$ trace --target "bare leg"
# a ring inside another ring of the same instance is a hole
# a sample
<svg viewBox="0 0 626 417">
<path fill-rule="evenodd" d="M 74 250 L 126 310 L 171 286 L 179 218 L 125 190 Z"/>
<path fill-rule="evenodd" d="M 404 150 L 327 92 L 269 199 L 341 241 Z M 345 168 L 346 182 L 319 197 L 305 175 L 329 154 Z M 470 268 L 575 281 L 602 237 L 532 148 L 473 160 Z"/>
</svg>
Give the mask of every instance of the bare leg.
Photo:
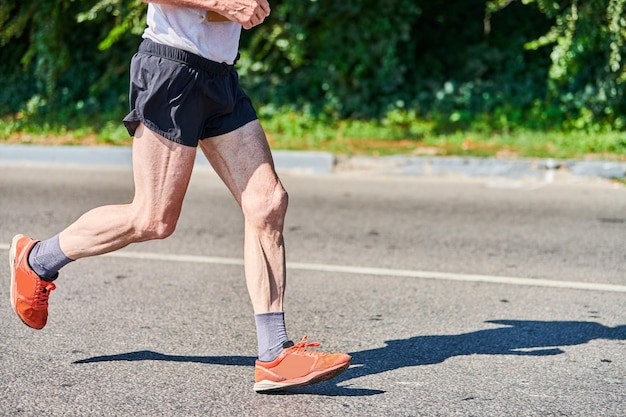
<svg viewBox="0 0 626 417">
<path fill-rule="evenodd" d="M 75 260 L 81 258 L 110 252 L 126 246 L 130 243 L 167 237 L 173 232 L 181 211 L 183 198 L 186 192 L 195 159 L 196 149 L 174 143 L 140 125 L 136 132 L 133 144 L 133 171 L 135 186 L 135 195 L 131 204 L 102 206 L 89 211 L 60 233 L 59 239 L 61 248 L 68 258 Z"/>
<path fill-rule="evenodd" d="M 287 205 L 287 194 L 275 173 L 270 150 L 264 133 L 258 121 L 254 121 L 233 132 L 201 141 L 200 146 L 210 163 L 232 193 L 242 209 L 245 221 L 244 266 L 247 286 L 255 314 L 283 311 L 283 302 L 286 279 L 285 266 L 285 251 L 283 239 L 283 228 Z"/>
</svg>

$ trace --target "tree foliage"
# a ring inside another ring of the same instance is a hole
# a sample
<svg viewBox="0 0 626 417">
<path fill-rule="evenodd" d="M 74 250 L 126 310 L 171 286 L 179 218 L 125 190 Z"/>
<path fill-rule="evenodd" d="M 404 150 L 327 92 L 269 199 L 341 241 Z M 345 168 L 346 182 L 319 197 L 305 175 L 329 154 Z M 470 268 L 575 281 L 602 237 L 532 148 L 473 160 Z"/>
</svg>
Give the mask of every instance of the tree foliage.
<svg viewBox="0 0 626 417">
<path fill-rule="evenodd" d="M 624 85 L 626 78 L 626 67 L 623 61 L 626 39 L 626 27 L 625 0 L 571 0 L 565 1 L 543 0 L 524 0 L 527 4 L 535 3 L 546 16 L 554 19 L 555 23 L 546 34 L 537 39 L 526 44 L 526 48 L 533 49 L 551 47 L 551 66 L 549 72 L 549 82 L 551 98 L 560 102 L 566 112 L 579 116 L 571 121 L 575 127 L 584 127 L 594 120 L 602 120 L 620 129 L 625 126 Z"/>
<path fill-rule="evenodd" d="M 256 85 L 264 99 L 278 105 L 289 103 L 308 106 L 334 114 L 362 116 L 375 114 L 398 95 L 407 79 L 411 64 L 403 59 L 403 51 L 410 42 L 412 23 L 420 11 L 414 0 L 390 0 L 383 2 L 368 0 L 356 0 L 340 3 L 330 0 L 282 0 L 273 6 L 271 24 L 262 26 L 252 33 L 246 47 L 248 54 L 242 68 L 244 74 L 251 76 L 250 84 Z"/>
<path fill-rule="evenodd" d="M 436 124 L 442 130 L 481 126 L 489 130 L 517 128 L 626 129 L 624 86 L 626 82 L 626 0 L 466 0 L 458 3 L 445 0 L 352 0 L 344 3 L 327 0 L 272 0 L 272 16 L 262 25 L 243 34 L 240 77 L 262 111 L 270 114 L 286 106 L 330 118 L 380 118 L 392 112 L 411 112 Z M 125 111 L 128 63 L 144 27 L 145 4 L 138 0 L 58 0 L 30 1 L 4 0 L 0 5 L 0 75 L 4 81 L 0 97 L 0 114 L 66 112 L 68 116 L 93 112 L 120 114 Z"/>
<path fill-rule="evenodd" d="M 27 113 L 42 113 L 54 111 L 68 112 L 68 117 L 77 112 L 108 111 L 119 106 L 125 96 L 127 87 L 127 77 L 121 77 L 127 73 L 129 55 L 121 50 L 133 50 L 138 43 L 136 25 L 143 25 L 145 5 L 138 0 L 102 0 L 94 5 L 90 2 L 80 0 L 29 1 L 5 0 L 0 5 L 0 74 L 5 81 L 0 97 L 0 111 L 4 114 L 19 111 Z"/>
</svg>

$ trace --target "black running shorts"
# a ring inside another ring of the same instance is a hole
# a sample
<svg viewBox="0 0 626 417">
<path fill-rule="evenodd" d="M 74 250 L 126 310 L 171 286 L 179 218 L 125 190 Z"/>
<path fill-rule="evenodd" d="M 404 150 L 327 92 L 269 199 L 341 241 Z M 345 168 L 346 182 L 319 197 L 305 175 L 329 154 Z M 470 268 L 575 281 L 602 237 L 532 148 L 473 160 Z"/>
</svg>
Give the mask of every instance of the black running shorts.
<svg viewBox="0 0 626 417">
<path fill-rule="evenodd" d="M 140 122 L 153 131 L 174 142 L 193 147 L 197 146 L 199 140 L 231 132 L 256 119 L 257 115 L 250 100 L 239 85 L 237 73 L 232 65 L 215 62 L 183 50 L 159 44 L 146 39 L 141 44 L 138 51 L 132 58 L 130 69 L 130 90 L 129 99 L 131 111 L 123 120 L 129 134 L 133 137 Z"/>
</svg>

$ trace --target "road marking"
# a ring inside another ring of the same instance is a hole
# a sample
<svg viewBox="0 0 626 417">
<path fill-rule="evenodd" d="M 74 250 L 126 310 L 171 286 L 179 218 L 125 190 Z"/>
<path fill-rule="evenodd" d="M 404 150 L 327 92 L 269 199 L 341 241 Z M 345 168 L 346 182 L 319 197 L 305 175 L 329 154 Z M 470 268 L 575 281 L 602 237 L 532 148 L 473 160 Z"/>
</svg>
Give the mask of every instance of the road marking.
<svg viewBox="0 0 626 417">
<path fill-rule="evenodd" d="M 619 292 L 626 292 L 626 286 L 620 285 L 598 283 L 541 279 L 471 274 L 463 274 L 427 271 L 348 266 L 310 263 L 287 262 L 287 269 L 322 272 L 411 278 L 447 281 L 476 282 L 523 286 L 545 287 L 594 291 Z M 150 252 L 138 252 L 121 250 L 116 252 L 106 254 L 101 256 L 109 257 L 176 262 L 228 265 L 243 266 L 243 260 L 236 258 L 187 255 L 166 254 Z M 9 245 L 0 243 L 0 249 L 9 250 Z"/>
<path fill-rule="evenodd" d="M 347 266 L 322 264 L 287 262 L 287 269 L 335 273 L 341 273 L 363 275 L 386 276 L 453 281 L 493 283 L 522 286 L 531 286 L 615 292 L 626 292 L 626 286 L 609 284 L 527 278 L 466 274 L 462 274 L 426 271 Z M 151 260 L 231 265 L 243 265 L 243 260 L 235 258 L 201 256 L 187 255 L 176 255 L 145 252 L 118 251 L 104 256 Z"/>
</svg>

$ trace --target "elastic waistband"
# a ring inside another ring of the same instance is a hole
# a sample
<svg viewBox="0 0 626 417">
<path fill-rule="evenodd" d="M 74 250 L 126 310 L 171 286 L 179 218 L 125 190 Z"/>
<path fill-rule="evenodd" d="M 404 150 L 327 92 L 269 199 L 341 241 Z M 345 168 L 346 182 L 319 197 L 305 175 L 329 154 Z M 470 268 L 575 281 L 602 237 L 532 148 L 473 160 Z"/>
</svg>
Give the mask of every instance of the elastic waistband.
<svg viewBox="0 0 626 417">
<path fill-rule="evenodd" d="M 139 46 L 138 51 L 140 52 L 170 60 L 177 61 L 202 70 L 213 73 L 226 73 L 232 70 L 235 66 L 229 64 L 216 62 L 187 51 L 177 48 L 157 43 L 145 38 Z"/>
</svg>

